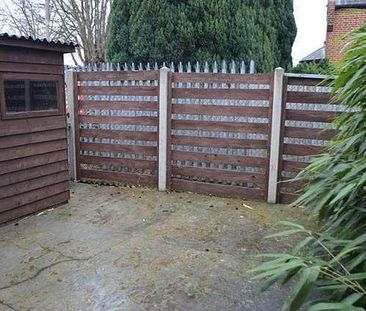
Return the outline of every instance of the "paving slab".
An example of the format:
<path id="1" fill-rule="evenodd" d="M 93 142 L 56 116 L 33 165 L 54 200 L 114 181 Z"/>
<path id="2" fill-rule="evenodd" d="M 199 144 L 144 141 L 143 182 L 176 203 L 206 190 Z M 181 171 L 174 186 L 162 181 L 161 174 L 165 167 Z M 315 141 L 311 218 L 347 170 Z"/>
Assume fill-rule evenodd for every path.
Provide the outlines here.
<path id="1" fill-rule="evenodd" d="M 276 287 L 263 295 L 257 294 L 261 283 L 251 280 L 248 270 L 260 262 L 256 255 L 263 252 L 279 252 L 291 246 L 291 241 L 274 242 L 263 238 L 277 229 L 276 223 L 283 219 L 301 221 L 305 219 L 303 209 L 279 205 L 272 205 L 246 200 L 220 198 L 189 193 L 160 193 L 152 189 L 106 186 L 78 183 L 72 185 L 72 195 L 69 203 L 0 227 L 0 310 L 209 310 L 246 310 L 257 311 L 280 310 L 287 291 Z"/>

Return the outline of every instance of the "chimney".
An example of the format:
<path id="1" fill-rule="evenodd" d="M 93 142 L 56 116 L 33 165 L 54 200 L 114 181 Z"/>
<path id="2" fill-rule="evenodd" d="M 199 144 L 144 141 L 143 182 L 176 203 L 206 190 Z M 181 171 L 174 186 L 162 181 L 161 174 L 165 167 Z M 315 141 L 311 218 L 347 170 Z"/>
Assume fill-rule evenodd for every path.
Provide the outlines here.
<path id="1" fill-rule="evenodd" d="M 335 15 L 336 5 L 336 1 L 334 0 L 328 0 L 327 11 L 327 32 L 332 32 L 334 27 Z"/>

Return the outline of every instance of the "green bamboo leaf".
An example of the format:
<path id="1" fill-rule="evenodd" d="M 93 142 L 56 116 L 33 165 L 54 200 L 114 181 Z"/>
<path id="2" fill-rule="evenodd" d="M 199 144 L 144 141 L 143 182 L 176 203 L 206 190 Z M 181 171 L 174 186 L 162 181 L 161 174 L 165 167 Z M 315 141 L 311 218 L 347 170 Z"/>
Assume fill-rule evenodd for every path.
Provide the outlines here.
<path id="1" fill-rule="evenodd" d="M 342 303 L 319 303 L 315 305 L 310 307 L 307 311 L 334 311 L 338 310 L 345 311 L 365 311 L 365 309 L 352 306 Z"/>
<path id="2" fill-rule="evenodd" d="M 259 274 L 252 278 L 253 280 L 266 278 L 269 277 L 270 277 L 276 274 L 282 274 L 286 273 L 291 270 L 300 267 L 305 267 L 305 265 L 302 261 L 298 260 L 300 261 L 294 261 L 289 263 L 285 263 L 279 267 L 274 269 L 269 270 Z"/>
<path id="3" fill-rule="evenodd" d="M 303 248 L 311 242 L 314 241 L 314 237 L 310 236 L 311 237 L 308 237 L 303 240 L 296 245 L 293 249 L 292 253 L 295 255 L 299 253 Z"/>
<path id="4" fill-rule="evenodd" d="M 276 233 L 265 237 L 266 239 L 270 239 L 280 237 L 284 237 L 292 235 L 297 233 L 301 233 L 308 232 L 301 229 L 291 229 L 293 230 L 288 230 Z"/>
<path id="5" fill-rule="evenodd" d="M 329 204 L 331 205 L 347 196 L 349 194 L 356 188 L 357 184 L 353 183 L 346 185 L 340 192 L 339 192 L 335 198 L 333 198 Z"/>
<path id="6" fill-rule="evenodd" d="M 315 283 L 319 276 L 320 272 L 320 266 L 314 266 L 302 270 L 298 281 L 295 285 L 293 289 L 285 303 L 282 310 L 284 311 L 288 310 L 289 311 L 299 311 L 302 307 L 311 293 L 315 285 Z"/>
<path id="7" fill-rule="evenodd" d="M 287 221 L 280 221 L 278 224 L 285 226 L 293 227 L 299 229 L 305 230 L 304 226 L 301 225 L 293 222 Z"/>

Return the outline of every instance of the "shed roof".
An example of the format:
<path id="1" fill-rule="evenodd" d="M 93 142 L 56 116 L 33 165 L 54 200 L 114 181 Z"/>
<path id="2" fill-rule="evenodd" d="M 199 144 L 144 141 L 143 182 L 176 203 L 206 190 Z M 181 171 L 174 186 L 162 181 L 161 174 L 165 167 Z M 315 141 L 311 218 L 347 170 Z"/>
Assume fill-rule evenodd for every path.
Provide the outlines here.
<path id="1" fill-rule="evenodd" d="M 301 60 L 300 62 L 310 62 L 320 60 L 325 58 L 325 47 L 321 47 L 321 48 L 313 52 L 302 59 Z"/>
<path id="2" fill-rule="evenodd" d="M 70 53 L 74 52 L 76 45 L 71 42 L 62 42 L 58 40 L 56 41 L 51 40 L 35 38 L 31 37 L 11 35 L 7 33 L 0 33 L 0 46 L 11 46 L 27 48 L 53 51 L 55 52 Z"/>
<path id="3" fill-rule="evenodd" d="M 360 8 L 365 7 L 366 9 L 366 0 L 336 0 L 336 7 L 339 8 L 355 8 L 359 7 Z"/>

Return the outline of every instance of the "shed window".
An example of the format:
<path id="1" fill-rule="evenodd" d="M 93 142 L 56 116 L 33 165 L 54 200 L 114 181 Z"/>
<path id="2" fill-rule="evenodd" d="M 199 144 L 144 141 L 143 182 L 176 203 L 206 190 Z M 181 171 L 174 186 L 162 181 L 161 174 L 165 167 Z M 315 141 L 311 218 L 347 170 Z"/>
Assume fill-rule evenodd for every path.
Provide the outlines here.
<path id="1" fill-rule="evenodd" d="M 60 111 L 60 94 L 61 96 L 60 85 L 62 81 L 58 76 L 37 75 L 4 74 L 1 80 L 2 92 L 2 114 L 4 118 L 16 118 L 58 114 Z"/>
<path id="2" fill-rule="evenodd" d="M 19 80 L 4 80 L 4 89 L 6 112 L 21 112 L 32 111 L 53 110 L 57 109 L 57 81 L 41 81 Z"/>

